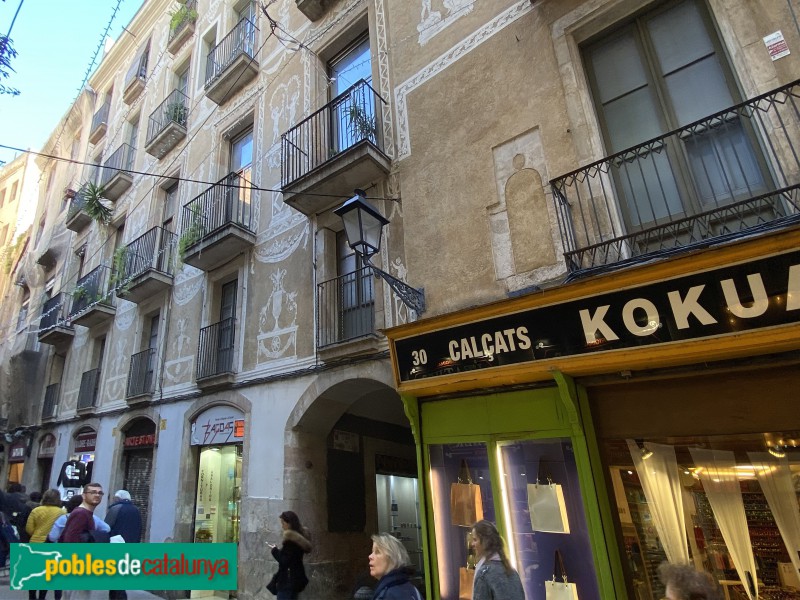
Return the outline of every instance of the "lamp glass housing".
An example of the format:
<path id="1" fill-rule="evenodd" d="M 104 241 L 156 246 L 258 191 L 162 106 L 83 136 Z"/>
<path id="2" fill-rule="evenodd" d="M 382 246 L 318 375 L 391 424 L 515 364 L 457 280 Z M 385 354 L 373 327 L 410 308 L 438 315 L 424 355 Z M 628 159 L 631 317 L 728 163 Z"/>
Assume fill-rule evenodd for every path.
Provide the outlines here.
<path id="1" fill-rule="evenodd" d="M 364 258 L 368 259 L 380 250 L 382 232 L 383 227 L 390 222 L 365 200 L 363 193 L 357 190 L 355 196 L 351 198 L 340 207 L 333 212 L 342 218 L 349 246 Z"/>

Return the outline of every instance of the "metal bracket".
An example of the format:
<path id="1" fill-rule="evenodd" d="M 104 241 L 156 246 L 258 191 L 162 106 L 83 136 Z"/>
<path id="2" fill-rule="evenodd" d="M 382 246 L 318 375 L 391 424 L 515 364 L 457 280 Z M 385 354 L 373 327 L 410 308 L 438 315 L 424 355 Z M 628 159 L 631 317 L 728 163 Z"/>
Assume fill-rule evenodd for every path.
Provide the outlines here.
<path id="1" fill-rule="evenodd" d="M 425 302 L 424 289 L 417 289 L 410 286 L 406 283 L 366 261 L 365 261 L 372 270 L 375 276 L 379 277 L 385 281 L 406 306 L 415 311 L 418 315 L 424 313 L 426 308 Z"/>

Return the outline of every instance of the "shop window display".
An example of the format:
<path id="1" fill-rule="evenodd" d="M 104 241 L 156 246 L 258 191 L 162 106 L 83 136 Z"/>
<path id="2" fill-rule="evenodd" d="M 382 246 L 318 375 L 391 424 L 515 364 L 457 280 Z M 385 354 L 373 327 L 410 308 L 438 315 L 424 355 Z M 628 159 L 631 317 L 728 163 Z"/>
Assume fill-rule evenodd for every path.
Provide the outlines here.
<path id="1" fill-rule="evenodd" d="M 627 577 L 637 600 L 658 600 L 664 593 L 655 571 L 662 561 L 689 562 L 696 568 L 709 572 L 721 585 L 727 598 L 760 598 L 768 600 L 800 600 L 800 512 L 797 495 L 800 488 L 800 432 L 786 432 L 754 435 L 671 438 L 656 440 L 616 440 L 605 443 L 625 552 Z"/>
<path id="2" fill-rule="evenodd" d="M 598 598 L 599 594 L 572 444 L 568 439 L 549 439 L 434 445 L 429 446 L 432 491 L 440 592 L 442 600 L 470 600 L 475 561 L 468 548 L 469 520 L 485 519 L 506 524 L 500 529 L 506 541 L 510 562 L 519 573 L 528 600 L 546 600 L 545 582 L 553 577 L 557 551 L 561 554 L 567 571 L 581 598 Z M 468 479 L 478 492 L 470 491 Z"/>
<path id="3" fill-rule="evenodd" d="M 239 531 L 242 472 L 242 447 L 239 443 L 221 446 L 206 446 L 202 448 L 198 476 L 195 515 L 195 542 L 208 543 L 227 543 L 239 541 Z"/>

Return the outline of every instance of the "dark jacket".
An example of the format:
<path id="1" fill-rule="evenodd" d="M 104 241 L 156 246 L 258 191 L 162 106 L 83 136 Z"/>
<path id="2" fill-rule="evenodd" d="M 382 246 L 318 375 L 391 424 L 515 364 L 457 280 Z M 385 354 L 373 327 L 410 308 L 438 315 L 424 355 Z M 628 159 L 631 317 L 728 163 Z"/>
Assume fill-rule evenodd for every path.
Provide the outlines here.
<path id="1" fill-rule="evenodd" d="M 303 555 L 311 551 L 312 547 L 309 537 L 308 531 L 304 529 L 302 533 L 289 529 L 283 531 L 283 542 L 280 549 L 276 547 L 270 550 L 279 565 L 276 581 L 278 591 L 290 590 L 295 593 L 304 589 L 308 582 L 303 565 Z"/>
<path id="2" fill-rule="evenodd" d="M 109 536 L 121 535 L 126 543 L 138 543 L 141 541 L 142 527 L 141 516 L 138 508 L 129 500 L 119 500 L 110 506 L 106 514 L 105 521 L 110 527 Z"/>
<path id="3" fill-rule="evenodd" d="M 414 585 L 410 583 L 409 577 L 414 571 L 409 567 L 401 567 L 385 574 L 380 580 L 372 596 L 373 600 L 419 600 L 420 597 Z"/>

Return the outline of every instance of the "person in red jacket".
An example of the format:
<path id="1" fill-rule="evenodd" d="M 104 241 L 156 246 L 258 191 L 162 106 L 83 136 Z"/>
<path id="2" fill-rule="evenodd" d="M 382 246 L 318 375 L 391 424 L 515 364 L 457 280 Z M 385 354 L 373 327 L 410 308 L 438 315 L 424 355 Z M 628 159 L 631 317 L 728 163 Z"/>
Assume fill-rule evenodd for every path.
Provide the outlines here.
<path id="1" fill-rule="evenodd" d="M 86 534 L 91 530 L 95 529 L 94 518 L 93 514 L 95 509 L 101 502 L 104 494 L 102 487 L 99 483 L 90 483 L 84 486 L 82 496 L 83 500 L 82 504 L 71 512 L 67 522 L 58 542 L 69 543 L 81 543 L 86 541 Z"/>

